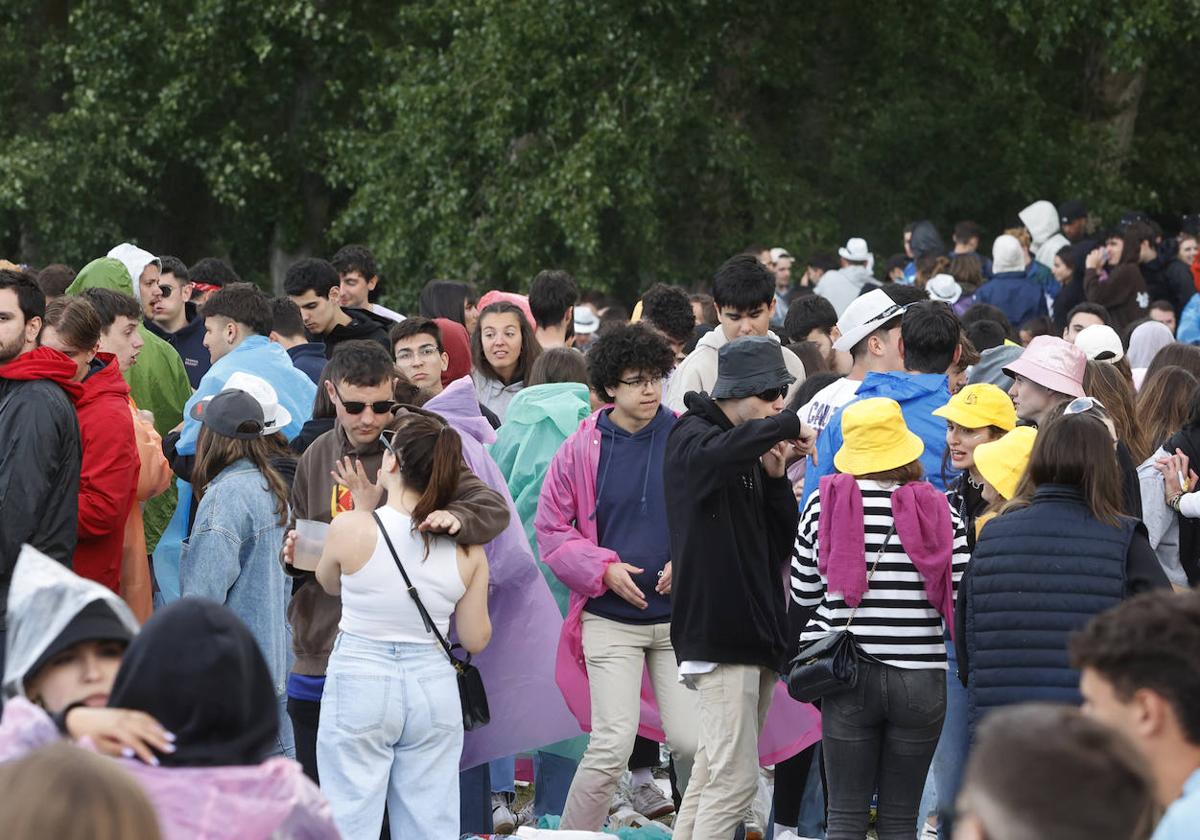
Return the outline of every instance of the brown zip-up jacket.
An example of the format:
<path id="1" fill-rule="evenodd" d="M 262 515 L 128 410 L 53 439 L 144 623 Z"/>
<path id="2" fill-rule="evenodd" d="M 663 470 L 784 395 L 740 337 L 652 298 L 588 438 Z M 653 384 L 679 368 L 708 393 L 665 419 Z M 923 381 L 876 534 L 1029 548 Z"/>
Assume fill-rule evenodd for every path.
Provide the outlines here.
<path id="1" fill-rule="evenodd" d="M 356 448 L 349 440 L 340 425 L 316 439 L 300 458 L 291 492 L 291 519 L 287 530 L 292 529 L 297 518 L 329 523 L 336 514 L 353 508 L 350 492 L 343 486 L 337 485 L 330 473 L 342 456 L 352 456 L 362 461 L 367 476 L 375 477 L 380 467 L 384 450 L 379 440 L 368 446 Z M 340 619 L 341 609 L 340 599 L 325 592 L 310 572 L 296 570 L 284 564 L 285 572 L 302 580 L 289 603 L 288 618 L 293 630 L 294 672 L 301 675 L 324 676 Z M 509 524 L 509 512 L 503 498 L 489 487 L 464 465 L 455 500 L 446 508 L 462 522 L 462 529 L 453 538 L 461 545 L 485 544 L 498 536 Z M 427 413 L 417 409 L 403 408 L 420 413 Z"/>

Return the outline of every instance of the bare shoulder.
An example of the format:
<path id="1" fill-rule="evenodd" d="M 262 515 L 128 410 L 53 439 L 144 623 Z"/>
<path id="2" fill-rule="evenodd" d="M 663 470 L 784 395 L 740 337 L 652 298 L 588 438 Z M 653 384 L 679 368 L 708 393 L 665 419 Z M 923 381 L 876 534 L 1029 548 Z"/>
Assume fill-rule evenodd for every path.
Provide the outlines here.
<path id="1" fill-rule="evenodd" d="M 456 545 L 457 558 L 460 571 L 465 582 L 469 583 L 479 569 L 487 569 L 486 553 L 481 545 Z"/>
<path id="2" fill-rule="evenodd" d="M 374 531 L 374 519 L 370 512 L 358 510 L 349 510 L 339 514 L 331 521 L 328 534 L 342 537 L 351 535 L 357 532 L 365 530 Z"/>

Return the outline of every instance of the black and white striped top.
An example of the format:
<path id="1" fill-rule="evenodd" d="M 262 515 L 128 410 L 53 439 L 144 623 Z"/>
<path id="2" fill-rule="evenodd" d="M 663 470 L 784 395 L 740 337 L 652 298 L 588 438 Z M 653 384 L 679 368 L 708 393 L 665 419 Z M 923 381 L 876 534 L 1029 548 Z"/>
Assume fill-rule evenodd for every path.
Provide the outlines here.
<path id="1" fill-rule="evenodd" d="M 917 669 L 947 669 L 943 619 L 928 599 L 920 573 L 905 553 L 896 534 L 892 533 L 849 629 L 864 652 L 894 667 Z M 829 633 L 845 628 L 852 611 L 838 594 L 828 592 L 826 579 L 817 570 L 819 501 L 819 492 L 812 495 L 802 514 L 792 559 L 791 586 L 793 601 L 802 606 L 819 606 L 801 636 L 801 643 L 818 640 Z M 861 480 L 857 481 L 863 497 L 864 523 L 845 523 L 844 527 L 865 527 L 866 562 L 868 574 L 892 525 L 891 494 L 896 486 Z M 950 509 L 954 532 L 952 579 L 956 589 L 969 560 L 965 528 L 958 513 Z"/>

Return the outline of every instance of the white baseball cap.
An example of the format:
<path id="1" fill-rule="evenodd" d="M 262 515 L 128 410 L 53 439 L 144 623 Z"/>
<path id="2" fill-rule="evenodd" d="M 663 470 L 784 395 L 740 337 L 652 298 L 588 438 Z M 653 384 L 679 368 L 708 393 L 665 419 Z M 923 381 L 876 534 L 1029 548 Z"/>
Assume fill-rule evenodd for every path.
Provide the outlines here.
<path id="1" fill-rule="evenodd" d="M 1112 327 L 1102 324 L 1095 324 L 1084 329 L 1077 334 L 1074 343 L 1091 360 L 1112 363 L 1120 361 L 1124 356 L 1124 349 L 1119 336 Z"/>
<path id="2" fill-rule="evenodd" d="M 868 335 L 883 326 L 886 322 L 902 315 L 907 308 L 898 304 L 881 289 L 874 289 L 851 302 L 843 312 L 837 323 L 841 335 L 832 347 L 839 351 L 847 351 Z"/>

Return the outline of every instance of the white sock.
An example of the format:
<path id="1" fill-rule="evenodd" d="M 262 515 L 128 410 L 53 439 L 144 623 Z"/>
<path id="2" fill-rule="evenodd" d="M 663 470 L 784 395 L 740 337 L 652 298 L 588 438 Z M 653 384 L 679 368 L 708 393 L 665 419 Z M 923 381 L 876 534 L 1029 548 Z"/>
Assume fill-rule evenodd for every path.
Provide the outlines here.
<path id="1" fill-rule="evenodd" d="M 791 832 L 794 837 L 797 830 L 797 826 L 787 826 L 777 823 L 774 824 L 773 836 L 776 838 L 780 838 L 787 832 Z"/>
<path id="2" fill-rule="evenodd" d="M 631 771 L 632 783 L 632 787 L 639 787 L 645 784 L 649 784 L 653 783 L 653 776 L 650 768 L 639 768 Z"/>

